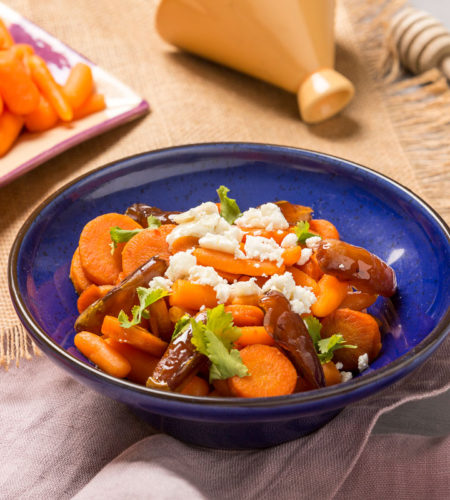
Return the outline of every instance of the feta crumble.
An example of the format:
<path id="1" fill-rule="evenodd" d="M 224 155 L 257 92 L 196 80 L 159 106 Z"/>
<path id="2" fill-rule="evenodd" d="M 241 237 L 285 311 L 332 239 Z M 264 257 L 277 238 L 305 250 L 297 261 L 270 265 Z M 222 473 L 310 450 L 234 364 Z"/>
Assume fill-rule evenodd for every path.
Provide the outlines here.
<path id="1" fill-rule="evenodd" d="M 280 229 L 287 229 L 289 225 L 278 206 L 273 203 L 266 203 L 257 208 L 251 208 L 243 213 L 240 217 L 236 219 L 235 224 L 241 227 L 252 228 L 261 228 L 269 230 Z"/>
<path id="2" fill-rule="evenodd" d="M 163 276 L 155 276 L 149 283 L 149 287 L 151 290 L 160 289 L 170 292 L 172 287 L 173 283 L 170 279 L 162 277 Z"/>
<path id="3" fill-rule="evenodd" d="M 283 250 L 272 238 L 267 238 L 259 236 L 252 236 L 248 235 L 245 244 L 244 248 L 247 258 L 254 258 L 263 261 L 263 260 L 276 261 L 279 266 L 281 266 L 283 262 L 282 256 Z"/>
<path id="4" fill-rule="evenodd" d="M 174 214 L 169 216 L 170 219 L 177 224 L 183 224 L 197 220 L 205 216 L 215 214 L 219 215 L 218 207 L 215 203 L 211 202 L 205 202 L 198 206 L 192 208 L 185 212 L 178 214 Z"/>
<path id="5" fill-rule="evenodd" d="M 282 241 L 280 246 L 283 248 L 287 248 L 294 247 L 297 245 L 297 236 L 293 233 L 288 233 L 290 234 L 286 235 Z"/>
<path id="6" fill-rule="evenodd" d="M 345 371 L 341 371 L 341 382 L 343 383 L 348 381 L 352 379 L 353 377 L 352 373 L 350 372 Z"/>
<path id="7" fill-rule="evenodd" d="M 338 362 L 334 364 L 336 365 L 336 367 L 339 371 L 343 369 L 343 364 L 342 362 Z"/>
<path id="8" fill-rule="evenodd" d="M 213 267 L 208 266 L 194 265 L 189 272 L 188 278 L 190 282 L 199 284 L 212 286 L 213 288 L 220 284 L 226 283 L 226 280 L 221 277 L 216 271 Z"/>
<path id="9" fill-rule="evenodd" d="M 203 248 L 221 251 L 227 253 L 234 254 L 239 247 L 239 240 L 231 238 L 226 234 L 221 235 L 208 233 L 199 239 L 199 246 Z"/>
<path id="10" fill-rule="evenodd" d="M 188 277 L 191 268 L 197 264 L 196 258 L 192 255 L 190 251 L 184 252 L 179 252 L 171 256 L 169 260 L 169 265 L 165 273 L 166 277 L 173 282 L 179 279 L 184 279 Z"/>
<path id="11" fill-rule="evenodd" d="M 368 368 L 369 364 L 368 353 L 364 353 L 364 354 L 359 356 L 358 359 L 358 368 L 359 372 L 362 372 Z"/>
<path id="12" fill-rule="evenodd" d="M 300 267 L 301 266 L 307 263 L 309 260 L 312 254 L 312 249 L 308 248 L 302 248 L 301 255 L 301 256 L 297 263 Z"/>
<path id="13" fill-rule="evenodd" d="M 313 236 L 311 237 L 306 239 L 305 242 L 306 246 L 310 249 L 315 250 L 317 249 L 321 241 L 321 237 L 319 236 Z"/>

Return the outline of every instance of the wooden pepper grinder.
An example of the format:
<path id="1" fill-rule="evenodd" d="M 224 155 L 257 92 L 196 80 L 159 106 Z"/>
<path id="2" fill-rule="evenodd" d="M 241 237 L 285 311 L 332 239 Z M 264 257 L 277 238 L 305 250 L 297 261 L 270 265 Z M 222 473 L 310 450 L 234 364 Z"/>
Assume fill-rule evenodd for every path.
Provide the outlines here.
<path id="1" fill-rule="evenodd" d="M 415 74 L 419 74 L 435 67 L 439 68 L 446 76 L 450 80 L 450 33 L 439 21 L 426 12 L 412 7 L 408 7 L 399 11 L 392 19 L 390 25 L 392 38 L 397 48 L 400 60 L 405 67 Z"/>

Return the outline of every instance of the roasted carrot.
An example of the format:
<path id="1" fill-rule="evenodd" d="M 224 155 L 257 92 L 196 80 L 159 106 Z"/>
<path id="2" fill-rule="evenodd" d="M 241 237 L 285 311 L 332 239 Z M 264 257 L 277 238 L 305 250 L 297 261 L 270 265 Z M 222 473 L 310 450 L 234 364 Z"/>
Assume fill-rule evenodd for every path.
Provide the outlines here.
<path id="1" fill-rule="evenodd" d="M 134 382 L 145 385 L 148 378 L 152 375 L 153 371 L 159 360 L 159 358 L 138 349 L 126 343 L 115 340 L 111 338 L 106 338 L 105 342 L 111 346 L 116 351 L 127 359 L 131 366 L 131 370 L 126 377 L 128 379 Z"/>
<path id="2" fill-rule="evenodd" d="M 27 73 L 29 73 L 28 65 L 27 62 L 27 58 L 32 55 L 34 54 L 34 50 L 32 46 L 27 44 L 15 44 L 9 49 L 15 58 L 20 60 L 24 63 Z"/>
<path id="3" fill-rule="evenodd" d="M 2 19 L 0 17 L 0 50 L 8 49 L 9 48 L 14 45 L 14 41 L 10 33 Z"/>
<path id="4" fill-rule="evenodd" d="M 126 358 L 111 347 L 102 338 L 95 334 L 84 331 L 75 335 L 74 340 L 75 345 L 80 352 L 104 371 L 111 375 L 119 378 L 123 378 L 127 376 L 131 369 L 130 364 Z"/>
<path id="5" fill-rule="evenodd" d="M 334 362 L 330 360 L 330 362 L 323 364 L 322 367 L 324 373 L 326 386 L 329 386 L 338 384 L 342 381 L 342 377 Z"/>
<path id="6" fill-rule="evenodd" d="M 240 352 L 243 363 L 247 366 L 249 372 L 249 376 L 241 377 L 235 376 L 229 379 L 229 385 L 231 393 L 238 397 L 245 397 L 249 398 L 278 396 L 291 394 L 295 389 L 297 378 L 296 370 L 288 358 L 275 347 L 265 345 L 255 344 L 244 347 Z"/>
<path id="7" fill-rule="evenodd" d="M 170 253 L 174 254 L 181 251 L 185 251 L 196 246 L 198 246 L 198 242 L 199 238 L 192 236 L 183 236 L 181 237 L 176 239 L 172 244 L 170 248 Z"/>
<path id="8" fill-rule="evenodd" d="M 300 271 L 301 270 L 310 276 L 316 281 L 318 281 L 323 275 L 324 274 L 319 265 L 316 257 L 314 253 L 306 264 L 299 266 Z"/>
<path id="9" fill-rule="evenodd" d="M 122 262 L 121 253 L 124 243 L 119 244 L 113 253 L 111 253 L 111 243 L 110 229 L 115 226 L 129 230 L 141 228 L 139 224 L 126 215 L 114 213 L 107 213 L 99 216 L 87 223 L 84 227 L 80 236 L 79 245 L 81 262 L 84 272 L 89 279 L 96 284 L 115 284 L 119 274 L 122 270 Z"/>
<path id="10" fill-rule="evenodd" d="M 346 296 L 348 288 L 347 283 L 341 282 L 333 276 L 329 275 L 323 275 L 318 284 L 320 291 L 316 302 L 311 307 L 312 314 L 319 317 L 323 317 L 327 316 L 337 309 Z"/>
<path id="11" fill-rule="evenodd" d="M 197 311 L 203 306 L 210 308 L 216 307 L 217 303 L 216 293 L 212 287 L 208 285 L 193 283 L 186 280 L 176 280 L 172 287 L 172 292 L 169 298 L 170 305 Z"/>
<path id="12" fill-rule="evenodd" d="M 247 326 L 261 326 L 263 323 L 264 315 L 263 311 L 259 307 L 252 305 L 240 305 L 236 304 L 234 305 L 229 305 L 225 307 L 225 312 L 231 313 L 233 317 L 233 321 L 235 325 L 240 327 Z"/>
<path id="13" fill-rule="evenodd" d="M 73 255 L 71 263 L 70 272 L 70 278 L 72 282 L 77 293 L 80 294 L 92 284 L 92 283 L 85 274 L 81 264 L 81 261 L 79 253 L 79 249 L 78 246 Z"/>
<path id="14" fill-rule="evenodd" d="M 346 308 L 356 310 L 362 310 L 367 308 L 371 306 L 377 299 L 378 295 L 359 291 L 360 290 L 353 290 L 353 287 L 350 286 L 348 290 L 347 294 L 343 301 L 338 308 Z"/>
<path id="15" fill-rule="evenodd" d="M 270 231 L 263 229 L 251 229 L 247 228 L 242 230 L 245 232 L 243 241 L 245 242 L 247 235 L 259 236 L 270 239 L 274 239 L 279 245 L 283 241 L 284 237 L 291 231 L 287 230 L 274 230 Z"/>
<path id="16" fill-rule="evenodd" d="M 254 344 L 274 345 L 275 343 L 273 338 L 266 330 L 263 326 L 241 326 L 241 335 L 236 342 L 236 346 L 241 347 Z"/>
<path id="17" fill-rule="evenodd" d="M 3 100 L 0 94 L 0 116 L 3 112 L 4 108 L 4 106 Z"/>
<path id="18" fill-rule="evenodd" d="M 47 130 L 55 126 L 59 119 L 57 114 L 51 105 L 44 96 L 40 95 L 39 105 L 36 109 L 25 117 L 25 127 L 31 132 L 39 132 Z"/>
<path id="19" fill-rule="evenodd" d="M 196 375 L 195 375 L 184 385 L 180 392 L 182 394 L 194 396 L 205 396 L 209 394 L 210 390 L 209 384 L 202 378 Z"/>
<path id="20" fill-rule="evenodd" d="M 170 254 L 168 244 L 165 239 L 175 226 L 171 224 L 167 224 L 155 229 L 146 229 L 132 237 L 125 245 L 122 252 L 122 267 L 123 271 L 126 275 L 130 274 L 143 264 L 153 257 L 157 256 L 168 261 Z"/>
<path id="21" fill-rule="evenodd" d="M 39 89 L 55 110 L 59 117 L 64 121 L 71 121 L 73 117 L 73 111 L 67 99 L 51 74 L 43 59 L 35 55 L 33 55 L 28 58 L 28 63 L 31 73 L 31 77 Z"/>
<path id="22" fill-rule="evenodd" d="M 121 271 L 118 276 L 116 281 L 116 285 L 121 283 L 127 276 L 127 274 L 122 271 Z"/>
<path id="23" fill-rule="evenodd" d="M 285 265 L 288 266 L 292 266 L 297 263 L 301 256 L 301 252 L 302 248 L 299 246 L 293 246 L 295 247 L 290 247 L 285 249 L 283 252 L 282 257 Z"/>
<path id="24" fill-rule="evenodd" d="M 74 111 L 73 116 L 76 120 L 80 119 L 92 114 L 103 110 L 106 108 L 106 104 L 105 100 L 104 95 L 95 93 L 88 97 L 87 99 L 79 108 Z"/>
<path id="25" fill-rule="evenodd" d="M 334 354 L 333 361 L 342 363 L 345 370 L 356 370 L 358 367 L 358 357 L 366 353 L 368 354 L 369 362 L 372 362 L 377 356 L 381 348 L 381 338 L 378 325 L 374 318 L 368 314 L 348 309 L 339 309 L 323 320 L 321 334 L 322 338 L 326 338 L 337 333 L 341 334 L 347 344 L 357 346 L 357 349 L 344 348 L 336 350 Z"/>
<path id="26" fill-rule="evenodd" d="M 0 92 L 5 103 L 10 112 L 19 115 L 25 115 L 35 110 L 39 104 L 39 93 L 38 89 L 28 74 L 22 61 L 16 58 L 11 51 L 2 51 L 0 54 Z"/>
<path id="27" fill-rule="evenodd" d="M 330 238 L 333 239 L 339 239 L 339 234 L 336 228 L 332 223 L 327 220 L 323 219 L 313 219 L 309 221 L 309 226 L 311 231 L 318 234 L 324 239 Z"/>
<path id="28" fill-rule="evenodd" d="M 230 273 L 225 271 L 218 270 L 217 273 L 218 274 L 223 278 L 229 282 L 227 283 L 233 283 L 238 280 L 240 280 L 241 276 L 237 274 Z"/>
<path id="29" fill-rule="evenodd" d="M 296 267 L 290 267 L 285 270 L 292 274 L 295 282 L 297 286 L 308 287 L 312 289 L 313 292 L 317 297 L 320 293 L 320 289 L 317 282 L 310 276 Z"/>
<path id="30" fill-rule="evenodd" d="M 232 305 L 246 305 L 257 306 L 259 302 L 260 297 L 258 295 L 254 294 L 252 295 L 244 295 L 240 296 L 232 297 L 231 302 Z"/>
<path id="31" fill-rule="evenodd" d="M 169 317 L 168 310 L 165 299 L 164 298 L 155 302 L 150 306 L 149 311 L 150 315 L 150 319 L 156 322 L 159 337 L 166 341 L 170 341 L 171 336 L 173 332 L 173 327 Z"/>
<path id="32" fill-rule="evenodd" d="M 93 303 L 99 299 L 105 296 L 113 287 L 112 285 L 102 285 L 98 286 L 94 284 L 92 284 L 82 292 L 80 296 L 77 301 L 77 308 L 80 314 L 88 307 Z"/>
<path id="33" fill-rule="evenodd" d="M 117 341 L 124 342 L 155 356 L 160 357 L 164 352 L 168 344 L 159 338 L 155 336 L 140 326 L 134 326 L 130 328 L 123 328 L 121 327 L 118 319 L 112 316 L 106 315 L 103 321 L 101 329 L 102 334 Z"/>
<path id="34" fill-rule="evenodd" d="M 168 313 L 170 321 L 174 324 L 186 314 L 190 314 L 189 313 L 187 309 L 176 306 L 173 306 L 169 308 Z"/>
<path id="35" fill-rule="evenodd" d="M 0 116 L 0 158 L 7 153 L 14 143 L 18 136 L 23 126 L 24 121 L 22 117 L 14 114 L 5 109 Z"/>
<path id="36" fill-rule="evenodd" d="M 262 261 L 251 259 L 235 259 L 233 255 L 227 253 L 209 249 L 201 248 L 196 248 L 192 254 L 196 257 L 198 265 L 211 266 L 218 270 L 229 272 L 235 274 L 243 274 L 253 276 L 257 276 L 279 274 L 284 274 L 285 265 L 278 266 L 274 261 Z"/>
<path id="37" fill-rule="evenodd" d="M 91 69 L 86 63 L 78 63 L 72 67 L 69 75 L 62 89 L 64 94 L 72 109 L 75 110 L 79 108 L 90 97 L 93 92 L 94 86 L 93 78 Z"/>

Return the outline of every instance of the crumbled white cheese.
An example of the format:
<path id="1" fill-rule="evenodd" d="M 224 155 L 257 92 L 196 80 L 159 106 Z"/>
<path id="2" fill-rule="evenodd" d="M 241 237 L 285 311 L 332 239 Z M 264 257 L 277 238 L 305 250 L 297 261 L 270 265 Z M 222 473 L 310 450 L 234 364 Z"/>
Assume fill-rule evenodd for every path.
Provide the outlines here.
<path id="1" fill-rule="evenodd" d="M 307 248 L 315 250 L 317 249 L 321 241 L 321 237 L 319 236 L 313 236 L 311 237 L 306 239 L 305 242 Z"/>
<path id="2" fill-rule="evenodd" d="M 358 368 L 359 372 L 362 372 L 368 368 L 369 364 L 369 362 L 368 353 L 364 353 L 364 354 L 359 356 L 358 359 Z"/>
<path id="3" fill-rule="evenodd" d="M 286 272 L 282 275 L 273 275 L 263 286 L 261 291 L 266 292 L 272 290 L 276 290 L 282 293 L 289 301 L 293 312 L 298 314 L 309 313 L 310 311 L 310 307 L 315 303 L 317 299 L 311 288 L 307 287 L 296 286 L 292 273 Z"/>
<path id="4" fill-rule="evenodd" d="M 149 287 L 151 290 L 160 289 L 168 291 L 171 291 L 171 286 L 172 288 L 173 283 L 170 279 L 162 277 L 163 276 L 155 276 L 149 283 Z"/>
<path id="5" fill-rule="evenodd" d="M 209 233 L 218 234 L 222 233 L 229 228 L 229 224 L 218 214 L 209 214 L 204 216 L 200 219 L 181 224 L 175 227 L 169 234 L 166 239 L 170 247 L 175 240 L 184 236 L 191 236 L 200 238 Z M 223 226 L 223 221 L 225 224 L 225 230 Z"/>
<path id="6" fill-rule="evenodd" d="M 352 373 L 350 372 L 345 371 L 341 371 L 341 382 L 343 383 L 348 381 L 352 379 L 353 377 Z"/>
<path id="7" fill-rule="evenodd" d="M 221 277 L 216 271 L 213 267 L 208 266 L 194 265 L 189 271 L 188 278 L 190 282 L 206 285 L 214 287 L 220 284 L 226 283 L 226 280 Z"/>
<path id="8" fill-rule="evenodd" d="M 302 248 L 301 255 L 301 256 L 297 263 L 300 267 L 301 266 L 307 263 L 309 260 L 312 254 L 312 249 L 308 248 Z"/>
<path id="9" fill-rule="evenodd" d="M 239 247 L 239 241 L 236 239 L 230 238 L 225 235 L 221 235 L 208 233 L 199 239 L 199 246 L 201 247 L 224 252 L 234 254 Z"/>
<path id="10" fill-rule="evenodd" d="M 280 229 L 287 229 L 289 225 L 278 206 L 273 203 L 266 203 L 257 208 L 251 208 L 243 213 L 235 222 L 235 224 L 241 227 L 252 228 L 261 228 L 269 230 Z"/>
<path id="11" fill-rule="evenodd" d="M 283 250 L 272 238 L 266 238 L 259 236 L 253 236 L 247 235 L 244 248 L 246 256 L 251 259 L 254 258 L 262 261 L 264 260 L 275 261 L 281 266 L 283 262 L 282 256 Z"/>
<path id="12" fill-rule="evenodd" d="M 336 367 L 339 371 L 343 369 L 343 363 L 341 362 L 337 362 L 335 363 Z"/>
<path id="13" fill-rule="evenodd" d="M 194 207 L 187 211 L 179 214 L 174 214 L 169 216 L 170 219 L 177 224 L 183 224 L 197 220 L 207 215 L 215 214 L 219 214 L 218 208 L 216 204 L 212 202 L 205 202 L 198 206 Z"/>
<path id="14" fill-rule="evenodd" d="M 294 233 L 290 233 L 286 235 L 282 241 L 280 246 L 283 248 L 288 248 L 293 247 L 297 245 L 297 237 Z"/>
<path id="15" fill-rule="evenodd" d="M 238 281 L 230 285 L 230 296 L 234 297 L 254 295 L 261 295 L 261 288 L 257 284 L 255 278 L 251 278 L 246 281 Z"/>
<path id="16" fill-rule="evenodd" d="M 179 252 L 170 257 L 169 262 L 169 266 L 164 275 L 172 281 L 176 281 L 178 279 L 183 279 L 188 277 L 191 268 L 196 265 L 196 258 L 192 255 L 190 251 L 184 252 Z"/>
<path id="17" fill-rule="evenodd" d="M 225 303 L 229 300 L 230 292 L 230 285 L 227 283 L 222 283 L 215 286 L 214 289 L 216 293 L 216 296 L 218 303 Z"/>

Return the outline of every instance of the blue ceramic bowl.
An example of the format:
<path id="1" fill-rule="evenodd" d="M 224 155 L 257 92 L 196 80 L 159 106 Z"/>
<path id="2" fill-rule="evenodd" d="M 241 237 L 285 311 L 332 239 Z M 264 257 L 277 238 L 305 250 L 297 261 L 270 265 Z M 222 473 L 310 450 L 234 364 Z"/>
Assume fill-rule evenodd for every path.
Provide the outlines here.
<path id="1" fill-rule="evenodd" d="M 268 145 L 226 143 L 183 146 L 142 154 L 116 162 L 86 175 L 67 185 L 44 202 L 30 217 L 20 231 L 12 249 L 9 265 L 10 291 L 17 313 L 35 342 L 50 358 L 88 386 L 130 406 L 150 421 L 154 427 L 187 442 L 218 448 L 253 448 L 270 446 L 300 437 L 324 425 L 344 407 L 376 392 L 406 375 L 422 363 L 442 342 L 449 328 L 448 295 L 450 250 L 448 228 L 435 212 L 410 191 L 382 175 L 350 162 L 315 152 Z M 313 207 L 316 217 L 330 219 L 338 228 L 343 240 L 365 247 L 391 264 L 397 273 L 399 290 L 392 300 L 379 299 L 371 311 L 383 320 L 383 346 L 380 356 L 366 372 L 347 383 L 315 391 L 281 397 L 252 399 L 202 398 L 162 392 L 111 377 L 95 368 L 77 352 L 73 345 L 73 324 L 77 315 L 75 293 L 69 278 L 70 262 L 84 224 L 101 213 L 122 212 L 133 202 L 144 202 L 169 210 L 185 210 L 204 201 L 216 199 L 215 189 L 222 184 L 228 186 L 242 209 L 281 199 Z"/>

